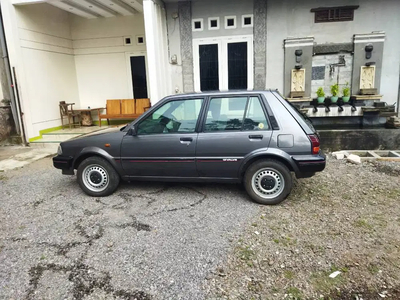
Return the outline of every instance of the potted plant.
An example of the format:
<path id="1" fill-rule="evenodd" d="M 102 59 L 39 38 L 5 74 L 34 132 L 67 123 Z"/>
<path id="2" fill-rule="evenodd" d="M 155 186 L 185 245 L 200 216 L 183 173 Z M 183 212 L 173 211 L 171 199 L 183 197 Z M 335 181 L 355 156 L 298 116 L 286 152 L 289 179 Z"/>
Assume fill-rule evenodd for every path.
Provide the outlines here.
<path id="1" fill-rule="evenodd" d="M 348 102 L 350 98 L 350 89 L 348 85 L 348 83 L 346 83 L 346 85 L 342 90 L 343 97 L 342 95 L 343 102 Z"/>
<path id="2" fill-rule="evenodd" d="M 322 87 L 319 87 L 316 93 L 318 98 L 317 97 L 318 103 L 323 103 L 325 100 L 325 95 L 324 91 Z"/>
<path id="3" fill-rule="evenodd" d="M 331 99 L 330 97 L 332 103 L 336 103 L 338 99 L 339 90 L 339 86 L 337 82 L 336 84 L 334 84 L 330 87 L 331 93 L 332 94 Z"/>

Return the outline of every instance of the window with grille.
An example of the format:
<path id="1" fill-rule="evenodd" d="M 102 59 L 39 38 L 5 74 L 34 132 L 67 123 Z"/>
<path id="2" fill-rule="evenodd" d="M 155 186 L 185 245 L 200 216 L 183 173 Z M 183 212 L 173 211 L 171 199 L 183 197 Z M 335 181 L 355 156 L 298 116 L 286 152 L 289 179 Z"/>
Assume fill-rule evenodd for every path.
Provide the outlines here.
<path id="1" fill-rule="evenodd" d="M 323 7 L 312 9 L 310 10 L 315 13 L 315 23 L 328 22 L 351 21 L 354 19 L 354 10 L 358 8 L 360 6 L 345 6 L 341 7 Z"/>

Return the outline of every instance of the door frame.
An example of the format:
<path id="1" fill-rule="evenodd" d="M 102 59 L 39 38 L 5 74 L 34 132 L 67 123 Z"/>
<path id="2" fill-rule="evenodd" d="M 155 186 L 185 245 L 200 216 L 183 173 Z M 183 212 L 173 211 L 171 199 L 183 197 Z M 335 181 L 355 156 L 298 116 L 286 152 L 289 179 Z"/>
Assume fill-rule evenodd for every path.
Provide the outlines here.
<path id="1" fill-rule="evenodd" d="M 146 80 L 147 85 L 147 89 L 148 99 L 150 94 L 150 89 L 149 84 L 150 86 L 148 71 L 147 53 L 144 51 L 136 51 L 134 52 L 125 52 L 125 57 L 127 68 L 127 73 L 128 83 L 127 81 L 128 87 L 128 94 L 132 97 L 130 98 L 135 99 L 134 95 L 133 82 L 131 70 L 131 64 L 130 59 L 131 57 L 135 57 L 144 56 L 145 60 Z"/>
<path id="2" fill-rule="evenodd" d="M 241 36 L 225 36 L 219 37 L 205 38 L 193 39 L 193 60 L 194 82 L 194 88 L 195 92 L 201 92 L 200 85 L 200 72 L 199 49 L 200 45 L 214 44 L 218 44 L 218 54 L 219 76 L 219 91 L 228 91 L 228 49 L 227 45 L 230 43 L 247 42 L 247 56 L 248 62 L 247 66 L 248 70 L 247 81 L 247 90 L 253 90 L 254 86 L 254 64 L 253 35 L 243 35 Z"/>

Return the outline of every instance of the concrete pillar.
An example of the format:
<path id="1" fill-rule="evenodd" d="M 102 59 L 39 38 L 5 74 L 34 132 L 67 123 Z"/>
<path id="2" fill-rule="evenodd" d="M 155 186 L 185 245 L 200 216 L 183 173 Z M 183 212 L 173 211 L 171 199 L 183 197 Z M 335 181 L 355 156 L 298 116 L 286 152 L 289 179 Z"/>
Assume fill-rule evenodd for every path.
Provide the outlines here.
<path id="1" fill-rule="evenodd" d="M 360 79 L 361 67 L 366 65 L 368 63 L 374 63 L 375 69 L 375 86 L 379 95 L 380 91 L 380 87 L 382 70 L 383 50 L 385 37 L 385 32 L 375 32 L 367 34 L 358 34 L 354 35 L 354 51 L 353 66 L 352 89 L 352 94 L 360 94 Z M 365 48 L 370 43 L 373 47 L 370 60 L 366 58 L 366 53 Z"/>
<path id="2" fill-rule="evenodd" d="M 267 1 L 263 0 L 254 0 L 254 13 L 253 11 L 254 19 L 253 33 L 254 39 L 254 89 L 259 90 L 264 90 L 266 87 L 266 63 L 267 55 L 266 51 L 267 35 Z"/>
<path id="3" fill-rule="evenodd" d="M 181 48 L 182 70 L 183 80 L 183 91 L 188 93 L 194 91 L 193 58 L 192 33 L 192 28 L 191 21 L 192 17 L 191 12 L 191 5 L 192 5 L 190 1 L 183 1 L 178 3 L 179 21 L 180 32 Z"/>
<path id="4" fill-rule="evenodd" d="M 313 48 L 314 42 L 314 37 L 306 37 L 304 38 L 289 38 L 284 41 L 285 52 L 284 57 L 284 96 L 289 97 L 291 90 L 291 71 L 295 68 L 296 64 L 296 59 L 295 50 L 302 50 L 301 60 L 299 64 L 302 65 L 301 69 L 305 69 L 305 90 L 304 97 L 311 97 L 311 89 L 312 67 Z"/>
<path id="5" fill-rule="evenodd" d="M 172 93 L 170 86 L 169 65 L 167 40 L 166 19 L 164 4 L 161 1 L 143 0 L 143 6 L 145 25 L 146 46 L 147 54 L 148 71 L 150 96 L 151 103 L 154 104 L 164 97 Z"/>

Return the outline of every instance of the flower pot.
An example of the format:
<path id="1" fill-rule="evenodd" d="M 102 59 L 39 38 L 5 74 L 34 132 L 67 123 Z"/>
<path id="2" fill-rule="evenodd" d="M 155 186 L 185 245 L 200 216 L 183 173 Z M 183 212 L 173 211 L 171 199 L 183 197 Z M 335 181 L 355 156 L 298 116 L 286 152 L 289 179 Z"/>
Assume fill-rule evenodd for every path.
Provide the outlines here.
<path id="1" fill-rule="evenodd" d="M 336 96 L 332 96 L 330 99 L 332 103 L 336 103 L 338 99 L 338 97 Z"/>
<path id="2" fill-rule="evenodd" d="M 319 97 L 317 98 L 318 102 L 319 103 L 324 103 L 325 99 L 325 97 Z"/>
<path id="3" fill-rule="evenodd" d="M 345 96 L 347 97 L 343 96 L 342 98 L 343 102 L 349 102 L 350 98 L 350 96 Z"/>

